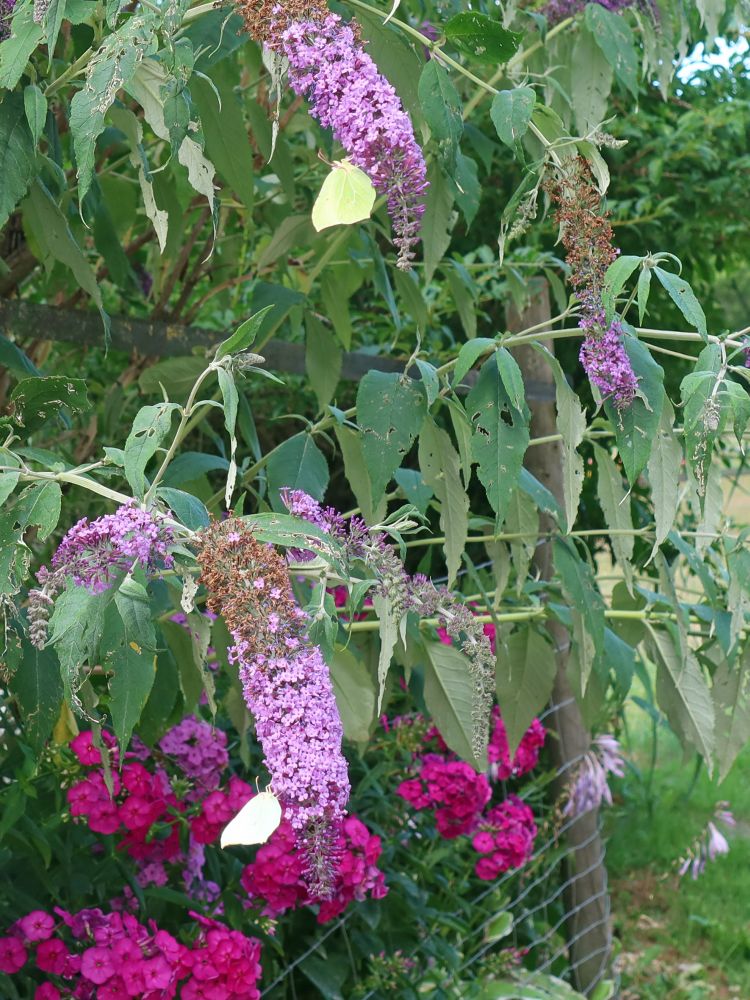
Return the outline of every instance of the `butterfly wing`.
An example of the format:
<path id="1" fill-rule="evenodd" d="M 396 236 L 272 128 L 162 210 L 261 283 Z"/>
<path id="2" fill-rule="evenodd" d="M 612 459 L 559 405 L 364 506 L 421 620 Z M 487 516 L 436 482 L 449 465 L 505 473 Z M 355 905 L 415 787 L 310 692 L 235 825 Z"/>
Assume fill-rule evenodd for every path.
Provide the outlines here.
<path id="1" fill-rule="evenodd" d="M 281 823 L 282 811 L 279 801 L 272 792 L 261 792 L 248 801 L 239 812 L 227 825 L 221 833 L 220 844 L 222 848 L 233 845 L 248 845 L 265 843 Z"/>

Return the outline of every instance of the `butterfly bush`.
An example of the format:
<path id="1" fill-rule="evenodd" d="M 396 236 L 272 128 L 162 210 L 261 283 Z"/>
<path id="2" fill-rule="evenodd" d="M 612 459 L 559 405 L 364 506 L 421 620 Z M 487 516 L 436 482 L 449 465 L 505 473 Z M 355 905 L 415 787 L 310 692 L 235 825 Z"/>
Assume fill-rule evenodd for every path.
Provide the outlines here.
<path id="1" fill-rule="evenodd" d="M 131 913 L 91 908 L 72 913 L 55 906 L 53 913 L 33 911 L 16 922 L 0 940 L 0 972 L 15 975 L 27 966 L 45 975 L 45 981 L 35 989 L 34 1000 L 60 1000 L 71 996 L 81 1000 L 121 1000 L 126 997 L 138 997 L 142 1000 L 169 1000 L 179 995 L 182 1000 L 257 1000 L 260 995 L 257 985 L 261 975 L 260 942 L 213 920 L 191 912 L 191 916 L 200 928 L 197 938 L 187 946 L 151 921 L 143 926 Z"/>
<path id="2" fill-rule="evenodd" d="M 591 181 L 587 165 L 580 157 L 562 169 L 559 178 L 546 187 L 557 206 L 555 218 L 560 227 L 561 237 L 570 271 L 570 281 L 581 303 L 581 316 L 579 327 L 585 332 L 579 358 L 592 384 L 619 409 L 628 407 L 634 399 L 637 389 L 637 380 L 623 342 L 624 334 L 621 323 L 616 319 L 608 324 L 602 299 L 606 272 L 620 252 L 612 245 L 613 231 L 606 214 L 600 210 L 601 196 Z"/>
<path id="3" fill-rule="evenodd" d="M 376 190 L 386 195 L 398 256 L 397 267 L 410 270 L 425 208 L 424 195 L 428 186 L 424 156 L 415 138 L 412 124 L 394 88 L 380 72 L 357 38 L 354 30 L 337 15 L 329 13 L 321 19 L 293 21 L 279 24 L 278 48 L 289 62 L 289 80 L 293 89 L 308 100 L 311 113 L 324 128 L 330 128 L 334 137 L 344 148 L 350 161 L 369 176 Z"/>
<path id="4" fill-rule="evenodd" d="M 235 644 L 228 652 L 230 660 L 238 665 L 245 701 L 255 720 L 256 734 L 261 743 L 273 790 L 308 857 L 307 879 L 312 893 L 323 899 L 332 889 L 337 839 L 350 791 L 347 768 L 341 749 L 343 730 L 326 664 L 319 649 L 307 640 L 308 618 L 293 599 L 285 560 L 270 546 L 259 543 L 239 519 L 230 518 L 209 528 L 201 535 L 198 554 L 202 582 L 207 586 L 209 608 L 223 615 Z"/>
<path id="5" fill-rule="evenodd" d="M 94 594 L 105 592 L 137 564 L 150 574 L 159 566 L 170 567 L 173 562 L 169 547 L 174 543 L 174 533 L 167 516 L 155 510 L 144 510 L 133 499 L 119 507 L 115 513 L 102 516 L 92 521 L 84 517 L 66 533 L 51 560 L 51 567 L 42 566 L 36 576 L 41 587 L 29 590 L 28 617 L 29 640 L 38 648 L 43 648 L 47 638 L 48 620 L 56 597 L 65 587 L 68 580 Z"/>
<path id="6" fill-rule="evenodd" d="M 356 516 L 346 520 L 334 508 L 325 507 L 301 490 L 284 490 L 281 497 L 291 514 L 309 521 L 337 542 L 350 562 L 363 562 L 375 579 L 370 593 L 381 597 L 389 604 L 393 618 L 398 621 L 410 611 L 421 617 L 438 616 L 447 641 L 455 642 L 467 657 L 474 685 L 472 711 L 473 730 L 472 748 L 476 757 L 480 759 L 486 749 L 488 724 L 495 683 L 495 658 L 489 632 L 478 622 L 470 607 L 456 597 L 445 587 L 437 587 L 423 574 L 408 574 L 384 531 L 369 529 L 364 521 Z M 300 553 L 294 551 L 291 556 L 296 559 Z"/>

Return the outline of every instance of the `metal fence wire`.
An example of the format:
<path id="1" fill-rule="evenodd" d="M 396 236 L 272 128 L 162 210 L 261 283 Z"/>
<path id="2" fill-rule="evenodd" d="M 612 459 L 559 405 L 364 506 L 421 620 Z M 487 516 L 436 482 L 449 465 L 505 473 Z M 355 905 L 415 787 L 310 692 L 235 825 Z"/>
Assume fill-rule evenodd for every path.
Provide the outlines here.
<path id="1" fill-rule="evenodd" d="M 457 946 L 463 958 L 445 974 L 435 992 L 444 997 L 461 998 L 467 981 L 475 978 L 478 971 L 492 979 L 498 955 L 516 953 L 521 960 L 513 968 L 513 977 L 522 985 L 526 976 L 531 980 L 531 973 L 549 973 L 567 980 L 589 996 L 603 979 L 611 977 L 611 919 L 603 842 L 598 815 L 566 815 L 559 800 L 546 806 L 546 815 L 536 817 L 539 831 L 533 855 L 521 869 L 506 872 L 443 917 L 446 922 L 462 916 L 469 910 L 481 913 L 493 896 L 497 902 L 472 930 L 458 937 Z M 260 997 L 280 999 L 295 995 L 288 982 L 302 964 L 319 951 L 324 958 L 327 945 L 335 935 L 347 933 L 347 925 L 358 916 L 356 904 L 324 930 L 305 952 L 288 963 L 275 979 L 264 987 Z M 416 977 L 430 965 L 430 933 L 426 932 L 418 945 L 402 956 L 406 965 L 414 967 Z M 586 753 L 561 764 L 550 781 L 550 788 L 560 789 L 572 780 Z M 499 919 L 507 913 L 512 915 L 512 928 L 499 934 L 492 931 Z M 386 995 L 380 987 L 357 994 L 358 1000 L 372 1000 Z M 566 704 L 552 705 L 539 717 L 542 721 Z M 587 833 L 582 837 L 577 825 L 585 823 Z M 586 856 L 586 864 L 580 865 L 580 856 Z M 387 996 L 398 996 L 389 989 Z M 310 996 L 308 982 L 305 995 Z"/>

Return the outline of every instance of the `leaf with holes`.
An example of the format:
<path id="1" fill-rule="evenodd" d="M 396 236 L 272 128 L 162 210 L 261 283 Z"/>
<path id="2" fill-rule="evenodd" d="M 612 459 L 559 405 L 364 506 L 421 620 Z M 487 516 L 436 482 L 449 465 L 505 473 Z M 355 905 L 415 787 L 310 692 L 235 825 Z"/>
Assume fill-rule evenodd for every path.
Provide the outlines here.
<path id="1" fill-rule="evenodd" d="M 357 412 L 364 456 L 371 480 L 373 504 L 377 506 L 394 473 L 411 447 L 421 427 L 427 411 L 426 395 L 422 384 L 404 375 L 374 371 L 369 371 L 361 381 L 357 395 Z"/>
<path id="2" fill-rule="evenodd" d="M 478 60 L 496 65 L 507 62 L 516 52 L 523 37 L 521 33 L 511 31 L 505 28 L 497 21 L 485 14 L 472 11 L 467 11 L 455 15 L 445 24 L 444 31 L 447 39 L 461 51 Z"/>
<path id="3" fill-rule="evenodd" d="M 145 468 L 169 433 L 174 411 L 179 409 L 179 404 L 165 402 L 142 407 L 137 414 L 124 447 L 124 467 L 127 480 L 136 495 L 141 497 L 146 491 Z"/>

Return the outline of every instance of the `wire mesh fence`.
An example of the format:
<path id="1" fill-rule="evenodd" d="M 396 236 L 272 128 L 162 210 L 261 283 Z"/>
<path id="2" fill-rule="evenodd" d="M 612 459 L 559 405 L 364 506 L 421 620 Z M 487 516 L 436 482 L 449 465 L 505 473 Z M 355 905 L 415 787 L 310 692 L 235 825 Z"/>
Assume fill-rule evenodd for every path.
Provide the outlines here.
<path id="1" fill-rule="evenodd" d="M 466 995 L 466 982 L 510 975 L 521 985 L 543 972 L 564 979 L 589 996 L 604 979 L 610 979 L 611 924 L 604 849 L 597 812 L 577 813 L 565 808 L 570 799 L 566 791 L 574 782 L 587 754 L 580 754 L 545 775 L 544 805 L 540 806 L 537 792 L 534 804 L 538 833 L 533 854 L 520 869 L 509 870 L 468 897 L 456 898 L 454 909 L 440 915 L 440 929 L 431 929 L 427 923 L 417 943 L 401 956 L 403 966 L 413 970 L 415 989 L 419 988 L 419 977 L 435 963 L 435 935 L 472 914 L 472 927 L 456 931 L 453 946 L 457 957 L 450 968 L 441 968 L 434 996 L 459 998 Z M 320 933 L 314 942 L 301 954 L 293 958 L 263 989 L 260 996 L 277 1000 L 298 995 L 292 985 L 296 972 L 316 954 L 325 957 L 330 942 L 338 935 L 346 936 L 359 919 L 356 905 Z M 415 831 L 413 840 L 407 840 L 396 857 L 402 859 L 405 872 L 419 845 L 419 833 Z M 357 994 L 357 1000 L 366 1000 L 396 994 L 375 986 Z M 542 722 L 564 706 L 558 703 L 539 716 Z M 585 836 L 580 836 L 580 824 L 586 824 Z"/>

